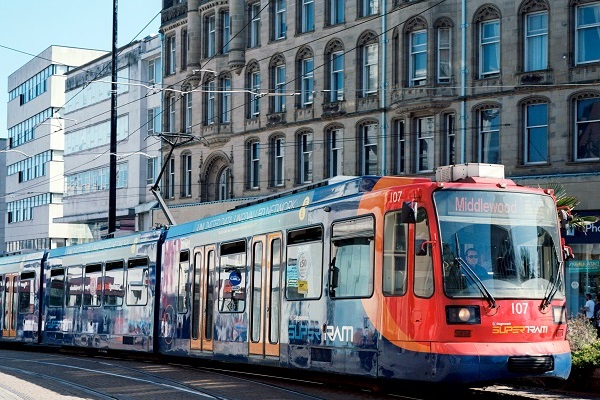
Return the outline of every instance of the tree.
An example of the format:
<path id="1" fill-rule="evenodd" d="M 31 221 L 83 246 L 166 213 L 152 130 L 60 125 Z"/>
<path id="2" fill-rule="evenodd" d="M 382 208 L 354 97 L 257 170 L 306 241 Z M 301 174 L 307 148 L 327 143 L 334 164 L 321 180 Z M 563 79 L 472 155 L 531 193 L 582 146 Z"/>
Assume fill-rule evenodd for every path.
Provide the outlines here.
<path id="1" fill-rule="evenodd" d="M 598 217 L 594 216 L 580 216 L 574 213 L 573 214 L 573 209 L 581 203 L 577 197 L 567 195 L 566 191 L 562 185 L 552 183 L 547 185 L 548 188 L 554 190 L 554 194 L 556 198 L 557 207 L 560 213 L 562 211 L 568 211 L 570 217 L 565 228 L 572 228 L 586 233 L 586 225 L 592 224 L 598 221 Z"/>

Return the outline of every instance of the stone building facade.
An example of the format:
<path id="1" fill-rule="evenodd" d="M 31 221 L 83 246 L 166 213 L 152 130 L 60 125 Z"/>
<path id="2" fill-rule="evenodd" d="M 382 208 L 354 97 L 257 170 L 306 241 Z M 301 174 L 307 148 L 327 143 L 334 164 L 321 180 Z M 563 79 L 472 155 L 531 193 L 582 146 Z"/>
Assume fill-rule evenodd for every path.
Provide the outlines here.
<path id="1" fill-rule="evenodd" d="M 541 186 L 555 182 L 580 199 L 579 212 L 600 215 L 600 91 L 600 1 L 584 0 L 485 0 L 410 1 L 406 0 L 278 0 L 274 1 L 216 0 L 163 0 L 162 16 L 164 79 L 164 132 L 188 132 L 188 141 L 174 149 L 163 188 L 170 206 L 264 195 L 340 175 L 380 174 L 433 176 L 436 166 L 475 162 L 505 164 L 506 175 L 523 185 Z M 600 280 L 589 263 L 570 280 L 579 282 L 575 295 L 600 290 Z M 592 243 L 579 243 L 572 237 L 577 260 L 600 259 L 600 237 Z M 183 218 L 194 218 L 192 211 Z"/>

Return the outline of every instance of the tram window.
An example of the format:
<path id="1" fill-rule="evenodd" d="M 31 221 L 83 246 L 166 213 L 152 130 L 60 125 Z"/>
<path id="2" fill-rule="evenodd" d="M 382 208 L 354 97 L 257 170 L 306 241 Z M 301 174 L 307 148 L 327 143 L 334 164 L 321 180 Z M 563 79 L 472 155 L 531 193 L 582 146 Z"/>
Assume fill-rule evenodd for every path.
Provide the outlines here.
<path id="1" fill-rule="evenodd" d="M 127 297 L 126 301 L 127 305 L 138 306 L 147 305 L 148 299 L 148 260 L 144 257 L 139 259 L 131 259 L 128 261 L 127 278 Z"/>
<path id="2" fill-rule="evenodd" d="M 277 343 L 279 340 L 279 325 L 280 303 L 280 281 L 281 259 L 281 239 L 277 238 L 272 241 L 271 248 L 271 289 L 269 313 L 270 328 L 269 333 L 269 339 L 270 343 Z"/>
<path id="3" fill-rule="evenodd" d="M 215 261 L 216 258 L 214 250 L 209 250 L 207 258 L 207 267 L 206 271 L 207 275 L 206 278 L 207 282 L 206 291 L 206 303 L 205 308 L 206 312 L 205 331 L 205 336 L 207 340 L 212 340 L 213 332 L 214 299 L 214 283 Z"/>
<path id="4" fill-rule="evenodd" d="M 190 284 L 189 280 L 190 266 L 190 255 L 189 250 L 185 250 L 180 252 L 179 258 L 179 273 L 178 294 L 177 309 L 178 313 L 186 313 L 188 308 L 188 299 L 190 291 L 189 288 Z"/>
<path id="5" fill-rule="evenodd" d="M 124 262 L 120 260 L 118 261 L 113 261 L 105 263 L 105 273 L 102 284 L 103 290 L 103 303 L 105 307 L 118 306 L 123 306 L 124 290 Z"/>
<path id="6" fill-rule="evenodd" d="M 419 208 L 417 215 L 417 220 L 415 225 L 414 262 L 414 292 L 416 296 L 423 297 L 430 297 L 433 293 L 433 268 L 429 240 L 430 242 L 429 226 L 426 213 L 424 208 Z"/>
<path id="7" fill-rule="evenodd" d="M 261 338 L 261 326 L 260 322 L 262 305 L 261 302 L 262 285 L 263 255 L 263 242 L 256 242 L 253 247 L 252 264 L 252 277 L 251 308 L 252 312 L 251 317 L 251 325 L 250 340 L 253 342 L 258 342 Z"/>
<path id="8" fill-rule="evenodd" d="M 384 295 L 397 296 L 406 294 L 406 256 L 407 246 L 408 224 L 402 224 L 402 219 L 401 212 L 390 212 L 385 215 L 384 223 L 383 254 L 383 279 L 382 286 Z"/>
<path id="9" fill-rule="evenodd" d="M 85 272 L 83 292 L 83 306 L 100 306 L 102 289 L 101 279 L 102 275 L 102 265 L 98 263 L 85 266 Z"/>
<path id="10" fill-rule="evenodd" d="M 318 226 L 305 229 L 288 232 L 287 259 L 287 264 L 285 277 L 286 287 L 286 298 L 290 300 L 313 299 L 318 299 L 321 295 L 322 280 L 323 238 L 323 231 L 322 227 Z"/>
<path id="11" fill-rule="evenodd" d="M 82 266 L 74 266 L 67 269 L 67 291 L 66 295 L 68 307 L 77 307 L 81 306 L 82 302 L 82 291 L 83 287 Z"/>
<path id="12" fill-rule="evenodd" d="M 246 295 L 246 242 L 244 240 L 231 243 L 222 244 L 220 248 L 219 283 L 219 311 L 223 313 L 236 313 L 245 311 Z"/>
<path id="13" fill-rule="evenodd" d="M 193 274 L 193 280 L 192 293 L 191 297 L 192 301 L 191 328 L 191 335 L 192 339 L 198 339 L 200 336 L 200 321 L 201 309 L 200 311 L 201 303 L 201 275 L 203 263 L 203 257 L 204 255 L 202 251 L 198 251 L 194 253 Z"/>
<path id="14" fill-rule="evenodd" d="M 49 307 L 63 307 L 65 288 L 65 270 L 62 268 L 55 268 L 50 271 L 49 298 Z"/>
<path id="15" fill-rule="evenodd" d="M 331 297 L 339 298 L 358 297 L 370 297 L 373 292 L 374 256 L 374 222 L 372 217 L 337 222 L 332 225 L 331 245 L 332 245 L 329 282 L 330 288 L 329 293 Z"/>
<path id="16" fill-rule="evenodd" d="M 25 272 L 21 274 L 19 286 L 19 313 L 34 313 L 34 288 L 35 272 Z"/>

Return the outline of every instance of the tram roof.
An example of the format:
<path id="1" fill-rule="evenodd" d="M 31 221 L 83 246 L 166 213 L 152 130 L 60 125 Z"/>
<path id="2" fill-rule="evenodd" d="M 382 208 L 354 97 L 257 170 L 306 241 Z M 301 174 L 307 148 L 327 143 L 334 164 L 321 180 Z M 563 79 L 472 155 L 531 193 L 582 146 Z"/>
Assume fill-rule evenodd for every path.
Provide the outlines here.
<path id="1" fill-rule="evenodd" d="M 371 175 L 365 176 L 340 176 L 312 184 L 277 193 L 273 195 L 262 197 L 237 206 L 229 211 L 193 221 L 170 227 L 167 232 L 167 237 L 175 237 L 185 235 L 194 232 L 206 230 L 233 223 L 254 219 L 285 212 L 305 206 L 352 196 L 371 191 L 375 185 L 382 177 Z"/>
<path id="2" fill-rule="evenodd" d="M 142 232 L 120 237 L 102 240 L 78 245 L 61 247 L 49 250 L 49 257 L 59 257 L 73 254 L 77 254 L 120 247 L 132 246 L 149 242 L 157 241 L 162 233 L 162 230 L 153 230 L 155 231 Z"/>

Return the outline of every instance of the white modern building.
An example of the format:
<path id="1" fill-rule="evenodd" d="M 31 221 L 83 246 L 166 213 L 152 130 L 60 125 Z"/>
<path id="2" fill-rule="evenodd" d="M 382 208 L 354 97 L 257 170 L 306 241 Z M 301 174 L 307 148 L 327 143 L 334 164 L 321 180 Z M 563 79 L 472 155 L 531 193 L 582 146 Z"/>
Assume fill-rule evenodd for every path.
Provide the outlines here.
<path id="1" fill-rule="evenodd" d="M 108 228 L 109 168 L 111 156 L 117 156 L 116 196 L 117 200 L 115 237 L 135 231 L 152 228 L 151 210 L 157 203 L 150 190 L 160 169 L 160 138 L 154 134 L 160 132 L 161 120 L 161 93 L 160 89 L 162 70 L 160 37 L 154 35 L 127 45 L 118 50 L 117 65 L 117 155 L 110 154 L 111 120 L 111 69 L 112 53 L 98 58 L 66 73 L 65 138 L 64 155 L 65 175 L 64 216 L 55 220 L 65 223 L 85 224 L 94 241 L 106 237 Z"/>
<path id="2" fill-rule="evenodd" d="M 4 233 L 5 225 L 5 218 L 0 218 L 0 256 L 6 253 L 6 246 Z M 6 189 L 5 185 L 0 185 L 0 215 L 6 215 L 6 202 L 5 195 Z M 4 151 L 7 145 L 7 140 L 3 138 L 0 138 L 0 166 L 6 166 L 6 154 Z M 0 168 L 0 182 L 4 182 L 6 178 L 6 168 Z"/>
<path id="3" fill-rule="evenodd" d="M 59 247 L 90 238 L 90 233 L 80 225 L 53 222 L 63 215 L 64 178 L 63 173 L 64 126 L 63 111 L 65 103 L 65 72 L 107 53 L 103 51 L 57 46 L 50 46 L 8 77 L 9 100 L 7 106 L 8 145 L 4 146 L 6 160 L 1 167 L 5 167 L 6 177 L 3 183 L 6 192 L 3 198 L 7 212 L 1 214 L 5 224 L 4 231 L 6 252 L 16 252 Z"/>

